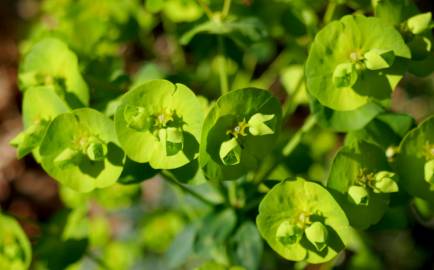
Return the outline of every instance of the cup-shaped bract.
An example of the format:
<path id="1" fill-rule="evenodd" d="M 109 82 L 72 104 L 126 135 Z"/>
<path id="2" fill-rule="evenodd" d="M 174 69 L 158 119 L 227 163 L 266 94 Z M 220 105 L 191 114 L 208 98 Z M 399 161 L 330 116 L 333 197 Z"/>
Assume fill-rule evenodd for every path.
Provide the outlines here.
<path id="1" fill-rule="evenodd" d="M 382 171 L 386 171 L 390 170 L 385 154 L 384 150 L 372 144 L 362 141 L 355 141 L 353 144 L 347 145 L 339 150 L 334 159 L 327 182 L 327 187 L 345 212 L 352 226 L 361 229 L 366 229 L 371 225 L 377 223 L 382 217 L 387 209 L 390 198 L 390 192 L 380 192 L 376 186 L 377 184 L 376 174 Z"/>
<path id="2" fill-rule="evenodd" d="M 266 195 L 261 202 L 259 208 L 259 214 L 256 220 L 258 229 L 260 233 L 270 246 L 274 250 L 283 257 L 289 260 L 298 261 L 305 261 L 311 263 L 320 263 L 328 261 L 335 257 L 344 248 L 348 241 L 348 235 L 350 227 L 344 212 L 339 205 L 328 191 L 318 183 L 310 182 L 298 177 L 297 179 L 285 181 L 274 186 Z"/>
<path id="3" fill-rule="evenodd" d="M 332 109 L 340 111 L 350 111 L 358 108 L 373 100 L 387 100 L 401 78 L 404 71 L 400 64 L 390 68 L 384 63 L 390 63 L 390 55 L 393 51 L 393 57 L 410 58 L 410 52 L 399 32 L 379 19 L 370 17 L 348 15 L 325 26 L 317 35 L 311 47 L 306 64 L 306 79 L 308 91 L 322 104 Z M 378 69 L 381 65 L 382 70 L 371 70 L 367 67 Z M 380 56 L 371 52 L 383 52 Z M 366 59 L 367 52 L 369 57 Z"/>
<path id="4" fill-rule="evenodd" d="M 96 188 L 102 188 L 107 187 L 115 183 L 122 172 L 125 156 L 119 145 L 116 135 L 113 121 L 108 118 L 101 113 L 92 109 L 86 108 L 74 110 L 57 116 L 51 123 L 40 146 L 39 152 L 42 160 L 42 165 L 47 173 L 62 184 L 78 192 L 88 192 Z"/>
<path id="5" fill-rule="evenodd" d="M 405 136 L 400 145 L 400 151 L 397 158 L 397 171 L 399 175 L 403 186 L 407 192 L 414 196 L 419 197 L 432 203 L 434 203 L 434 184 L 430 181 L 433 173 L 430 169 L 433 170 L 434 166 L 430 165 L 434 157 L 434 116 L 431 116 L 420 124 L 419 126 L 411 131 Z"/>
<path id="6" fill-rule="evenodd" d="M 233 180 L 243 175 L 248 171 L 256 168 L 260 160 L 272 150 L 280 131 L 281 121 L 281 107 L 277 99 L 269 92 L 264 90 L 253 88 L 247 88 L 232 91 L 227 94 L 220 97 L 213 106 L 205 119 L 202 131 L 199 160 L 200 166 L 204 171 L 205 175 L 210 179 L 219 180 Z"/>
<path id="7" fill-rule="evenodd" d="M 37 149 L 43 138 L 50 122 L 59 114 L 69 111 L 69 107 L 55 92 L 52 88 L 44 86 L 30 88 L 24 93 L 22 109 L 23 107 L 23 117 L 24 131 L 19 134 L 16 138 L 11 141 L 11 144 L 17 147 L 18 157 L 21 158 L 32 151 L 35 158 L 39 161 L 40 159 Z"/>
<path id="8" fill-rule="evenodd" d="M 76 55 L 70 50 L 64 42 L 58 39 L 49 37 L 43 39 L 34 45 L 24 57 L 20 65 L 18 77 L 20 89 L 24 91 L 32 87 L 39 86 L 49 86 L 55 89 L 58 94 L 71 106 L 75 108 L 86 106 L 89 102 L 89 90 L 80 72 Z"/>
<path id="9" fill-rule="evenodd" d="M 25 270 L 29 268 L 31 260 L 31 248 L 30 243 L 22 229 L 16 220 L 11 217 L 5 215 L 0 213 L 0 269 Z"/>
<path id="10" fill-rule="evenodd" d="M 194 160 L 198 156 L 200 135 L 203 118 L 203 112 L 202 107 L 194 93 L 188 88 L 181 84 L 174 84 L 165 80 L 153 80 L 136 87 L 124 95 L 115 115 L 115 125 L 118 138 L 126 154 L 131 160 L 142 163 L 148 162 L 154 169 L 171 169 L 178 168 Z"/>

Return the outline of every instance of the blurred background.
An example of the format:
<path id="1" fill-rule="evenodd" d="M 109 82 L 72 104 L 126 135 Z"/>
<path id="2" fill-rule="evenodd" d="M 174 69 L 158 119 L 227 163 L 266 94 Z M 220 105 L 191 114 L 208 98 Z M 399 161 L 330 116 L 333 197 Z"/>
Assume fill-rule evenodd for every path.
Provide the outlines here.
<path id="1" fill-rule="evenodd" d="M 193 1 L 173 1 L 159 13 L 149 12 L 144 1 L 80 1 L 87 4 L 74 6 L 74 0 L 0 0 L 0 200 L 1 210 L 17 218 L 34 246 L 35 269 L 164 269 L 172 268 L 191 269 L 204 257 L 214 257 L 205 252 L 218 254 L 218 251 L 196 251 L 194 257 L 183 253 L 188 246 L 183 240 L 174 247 L 173 240 L 181 234 L 188 243 L 189 221 L 207 214 L 206 206 L 165 184 L 158 175 L 138 185 L 124 186 L 118 185 L 100 194 L 96 193 L 83 198 L 59 187 L 30 156 L 17 161 L 15 149 L 8 142 L 22 130 L 22 122 L 20 113 L 21 95 L 18 88 L 17 75 L 20 58 L 36 40 L 50 32 L 63 38 L 78 55 L 83 73 L 92 91 L 92 106 L 104 111 L 110 111 L 110 100 L 124 93 L 128 87 L 149 79 L 165 78 L 188 85 L 199 94 L 211 98 L 219 96 L 218 74 L 215 55 L 214 40 L 206 36 L 196 37 L 189 45 L 180 44 L 179 37 L 197 19 L 203 17 L 203 10 Z M 285 103 L 295 86 L 285 78 L 296 75 L 306 56 L 306 47 L 319 25 L 315 14 L 324 14 L 327 1 L 269 1 L 243 0 L 234 2 L 233 9 L 238 15 L 259 14 L 269 33 L 269 37 L 247 50 L 237 48 L 236 44 L 226 43 L 226 50 L 229 54 L 228 71 L 234 89 L 252 85 L 270 89 Z M 351 250 L 337 264 L 340 269 L 434 269 L 434 234 L 432 222 L 420 222 L 412 216 L 410 208 L 394 210 L 387 218 L 394 226 L 384 229 L 381 222 L 366 233 L 368 251 L 351 261 Z M 293 157 L 286 161 L 291 172 L 320 180 L 326 175 L 330 160 L 342 142 L 344 136 L 319 128 L 315 134 L 307 137 Z M 429 73 L 419 79 L 407 74 L 393 95 L 393 110 L 408 113 L 420 120 L 434 112 L 434 76 Z M 329 269 L 331 265 L 309 266 L 285 262 L 266 247 L 259 269 Z M 358 9 L 370 14 L 370 1 L 348 1 L 335 12 L 336 17 Z M 308 102 L 301 102 L 287 125 L 295 130 L 302 123 L 309 111 Z M 70 233 L 76 236 L 72 242 L 62 242 L 55 238 L 72 222 L 74 227 L 90 231 L 90 239 L 81 238 L 85 233 L 75 229 Z M 415 3 L 424 12 L 432 10 L 432 0 L 420 0 Z M 205 187 L 199 187 L 211 198 L 220 199 Z M 89 217 L 86 224 L 79 223 L 82 216 Z M 222 5 L 217 1 L 211 1 L 210 7 Z M 203 249 L 209 248 L 205 240 Z M 317 148 L 311 147 L 315 140 Z"/>

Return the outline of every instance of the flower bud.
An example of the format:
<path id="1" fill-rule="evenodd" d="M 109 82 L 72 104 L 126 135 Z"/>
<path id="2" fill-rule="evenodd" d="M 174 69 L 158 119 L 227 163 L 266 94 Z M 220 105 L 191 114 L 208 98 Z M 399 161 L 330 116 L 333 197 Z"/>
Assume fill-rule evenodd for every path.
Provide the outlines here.
<path id="1" fill-rule="evenodd" d="M 385 171 L 381 171 L 377 173 L 376 173 L 374 177 L 375 181 L 374 182 L 373 191 L 376 193 L 389 193 L 398 192 L 399 188 L 397 184 L 398 176 L 393 172 Z"/>
<path id="2" fill-rule="evenodd" d="M 232 139 L 226 141 L 221 144 L 219 154 L 220 158 L 223 163 L 224 164 L 229 166 L 238 164 L 240 163 L 241 151 L 242 150 L 236 138 L 232 138 Z"/>
<path id="3" fill-rule="evenodd" d="M 367 190 L 363 187 L 354 185 L 348 189 L 348 196 L 350 200 L 351 201 L 357 205 L 368 205 L 369 201 L 369 194 Z"/>
<path id="4" fill-rule="evenodd" d="M 165 144 L 166 154 L 167 156 L 171 156 L 176 154 L 183 149 L 184 138 L 183 137 L 183 133 L 182 129 L 173 127 L 167 127 L 169 128 L 161 129 L 159 131 L 159 135 L 160 141 L 161 141 Z"/>
<path id="5" fill-rule="evenodd" d="M 326 243 L 328 235 L 328 231 L 326 227 L 320 222 L 313 222 L 310 226 L 305 229 L 306 238 L 316 247 L 318 251 L 322 251 L 327 245 Z"/>
<path id="6" fill-rule="evenodd" d="M 419 34 L 423 32 L 429 28 L 430 26 L 431 20 L 431 16 L 432 18 L 431 12 L 427 12 L 425 13 L 419 14 L 412 17 L 407 20 L 407 26 L 411 33 L 415 34 Z"/>
<path id="7" fill-rule="evenodd" d="M 434 185 L 434 159 L 431 159 L 426 162 L 424 166 L 424 177 L 425 181 L 431 184 L 432 185 Z"/>
<path id="8" fill-rule="evenodd" d="M 86 153 L 89 159 L 93 161 L 99 161 L 104 159 L 107 154 L 107 145 L 104 143 L 100 141 L 94 141 L 96 142 L 91 142 L 88 146 L 86 150 Z"/>
<path id="9" fill-rule="evenodd" d="M 351 63 L 342 63 L 344 64 L 339 64 L 335 69 L 333 75 L 333 82 L 335 86 L 339 88 L 344 87 L 350 87 L 354 85 L 357 80 L 358 76 L 357 72 L 353 64 Z"/>
<path id="10" fill-rule="evenodd" d="M 296 243 L 300 241 L 303 235 L 303 230 L 299 227 L 287 221 L 283 221 L 279 226 L 277 229 L 276 233 L 276 237 L 279 242 L 284 245 L 291 245 Z"/>
<path id="11" fill-rule="evenodd" d="M 148 117 L 145 112 L 145 109 L 142 107 L 131 105 L 129 105 L 129 104 L 125 106 L 123 115 L 128 127 L 133 129 L 137 131 L 142 131 L 149 128 L 148 121 Z"/>

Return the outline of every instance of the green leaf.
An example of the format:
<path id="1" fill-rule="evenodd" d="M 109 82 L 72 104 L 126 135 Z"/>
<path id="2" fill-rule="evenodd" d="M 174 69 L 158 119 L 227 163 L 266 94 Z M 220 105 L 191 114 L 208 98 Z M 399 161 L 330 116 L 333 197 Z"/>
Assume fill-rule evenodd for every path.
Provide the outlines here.
<path id="1" fill-rule="evenodd" d="M 320 222 L 316 221 L 317 222 L 314 222 L 305 229 L 306 238 L 313 244 L 314 244 L 318 251 L 322 251 L 327 246 L 326 242 L 328 237 L 328 231 L 326 227 Z"/>
<path id="2" fill-rule="evenodd" d="M 327 186 L 334 197 L 345 212 L 352 226 L 356 228 L 366 229 L 371 225 L 377 223 L 382 217 L 387 208 L 390 198 L 390 194 L 386 193 L 375 193 L 372 187 L 372 183 L 375 173 L 382 171 L 390 171 L 390 167 L 386 158 L 384 150 L 372 144 L 362 141 L 356 141 L 351 144 L 347 145 L 339 150 L 334 159 L 332 164 L 327 182 Z M 366 206 L 366 198 L 365 190 L 368 191 L 369 202 Z M 361 188 L 352 188 L 354 186 L 364 187 L 365 192 Z M 350 195 L 354 202 L 347 197 Z M 351 194 L 348 193 L 351 189 Z"/>
<path id="3" fill-rule="evenodd" d="M 416 65 L 418 61 L 426 60 L 431 55 L 432 55 L 431 51 L 432 47 L 432 42 L 430 38 L 422 35 L 415 35 L 411 40 L 408 44 L 408 45 L 411 50 L 412 56 L 412 60 L 416 61 Z"/>
<path id="4" fill-rule="evenodd" d="M 248 171 L 256 168 L 259 163 L 272 149 L 275 144 L 280 131 L 281 121 L 281 107 L 277 99 L 271 95 L 269 91 L 252 88 L 245 88 L 247 89 L 234 90 L 219 98 L 210 110 L 204 122 L 200 146 L 199 164 L 207 178 L 217 180 L 229 180 L 238 178 Z M 259 136 L 253 136 L 247 129 L 249 125 L 245 121 L 258 113 L 265 116 L 270 115 L 274 115 L 270 125 L 275 133 Z M 241 149 L 239 160 L 237 164 L 228 166 L 222 160 L 220 153 L 222 143 L 228 141 L 235 136 Z M 234 141 L 224 145 L 235 146 Z M 224 154 L 232 147 L 229 147 L 222 153 Z M 234 152 L 238 155 L 238 150 Z"/>
<path id="5" fill-rule="evenodd" d="M 411 195 L 425 200 L 431 203 L 434 203 L 434 190 L 431 189 L 431 184 L 425 178 L 425 164 L 429 161 L 433 159 L 434 145 L 434 117 L 432 116 L 420 123 L 418 127 L 412 130 L 405 136 L 400 145 L 400 151 L 396 161 L 396 169 L 400 179 L 400 185 Z"/>
<path id="6" fill-rule="evenodd" d="M 172 21 L 176 23 L 187 22 L 192 22 L 197 20 L 204 14 L 202 9 L 195 0 L 165 0 L 165 6 L 164 4 L 163 14 Z"/>
<path id="7" fill-rule="evenodd" d="M 65 269 L 70 265 L 80 260 L 84 255 L 88 247 L 89 241 L 83 236 L 88 233 L 86 212 L 82 211 L 87 209 L 82 207 L 82 206 L 74 210 L 63 209 L 50 219 L 50 222 L 42 227 L 42 234 L 45 236 L 38 240 L 34 248 L 35 257 L 38 263 L 44 266 L 48 269 Z"/>
<path id="8" fill-rule="evenodd" d="M 345 16 L 339 21 L 335 21 L 325 26 L 316 36 L 311 46 L 306 64 L 306 78 L 307 88 L 311 95 L 317 99 L 323 105 L 338 111 L 350 111 L 359 108 L 373 100 L 382 101 L 387 101 L 404 73 L 404 67 L 399 66 L 400 62 L 395 61 L 394 68 L 378 71 L 366 69 L 363 64 L 363 55 L 374 48 L 384 51 L 392 51 L 397 58 L 411 58 L 410 52 L 399 32 L 392 27 L 384 23 L 378 18 L 359 16 Z M 337 87 L 333 80 L 333 75 L 337 67 L 345 63 L 353 63 L 358 71 L 358 78 L 354 85 L 345 87 Z M 351 85 L 351 80 L 347 80 L 347 85 Z"/>
<path id="9" fill-rule="evenodd" d="M 13 139 L 10 142 L 11 145 L 17 148 L 18 158 L 21 158 L 30 153 L 34 150 L 39 146 L 48 127 L 50 121 L 41 121 L 34 124 L 29 127 L 24 131 L 19 134 Z"/>
<path id="10" fill-rule="evenodd" d="M 24 131 L 11 141 L 12 145 L 18 148 L 18 158 L 21 158 L 31 152 L 32 152 L 36 160 L 40 162 L 39 146 L 52 119 L 61 113 L 66 112 L 70 109 L 68 106 L 55 92 L 51 87 L 31 87 L 24 93 L 23 102 L 23 117 Z"/>
<path id="11" fill-rule="evenodd" d="M 245 221 L 239 227 L 232 238 L 230 240 L 231 253 L 234 263 L 238 265 L 242 266 L 246 269 L 254 270 L 259 269 L 263 252 L 263 243 L 258 231 L 254 223 L 250 221 Z"/>
<path id="12" fill-rule="evenodd" d="M 322 105 L 317 100 L 313 100 L 311 104 L 311 108 L 313 112 L 317 117 L 318 120 L 321 125 L 327 128 L 331 128 L 336 131 L 344 131 L 346 132 L 355 130 L 359 130 L 365 126 L 380 113 L 385 110 L 379 105 L 375 103 L 368 103 L 357 109 L 350 111 L 337 111 Z"/>
<path id="13" fill-rule="evenodd" d="M 307 181 L 301 178 L 284 181 L 274 186 L 264 197 L 259 206 L 259 214 L 256 220 L 257 226 L 260 233 L 274 251 L 286 259 L 296 261 L 304 261 L 315 264 L 329 261 L 335 257 L 345 246 L 349 239 L 349 226 L 347 218 L 341 208 L 328 191 L 320 185 L 316 183 Z M 327 237 L 316 232 L 321 230 L 315 224 L 309 233 L 309 237 L 317 244 L 324 240 L 324 245 L 319 244 L 320 250 L 304 236 L 297 243 L 296 239 L 300 237 L 298 229 L 294 225 L 304 229 L 315 222 L 320 222 L 327 229 Z M 295 235 L 295 237 L 283 237 Z"/>
<path id="14" fill-rule="evenodd" d="M 196 254 L 202 257 L 210 257 L 214 256 L 217 257 L 226 256 L 226 247 L 225 243 L 231 239 L 232 233 L 237 223 L 237 217 L 233 209 L 227 208 L 221 211 L 218 210 L 210 213 L 204 217 L 201 223 L 201 226 L 198 232 L 197 238 L 194 249 Z"/>
<path id="15" fill-rule="evenodd" d="M 419 34 L 425 31 L 430 28 L 431 20 L 432 16 L 431 12 L 427 12 L 425 13 L 420 14 L 410 17 L 406 22 L 407 26 L 411 33 L 415 34 Z"/>
<path id="16" fill-rule="evenodd" d="M 345 139 L 345 143 L 346 145 L 354 143 L 354 141 L 365 141 L 369 143 L 374 144 L 380 147 L 386 151 L 393 148 L 398 146 L 402 138 L 414 124 L 414 120 L 411 116 L 403 114 L 389 113 L 383 113 L 378 115 L 375 119 L 362 129 L 354 131 L 348 133 Z M 391 158 L 394 156 L 390 156 Z"/>
<path id="17" fill-rule="evenodd" d="M 145 3 L 146 10 L 150 11 L 152 13 L 156 13 L 163 9 L 165 2 L 165 0 L 146 0 Z"/>
<path id="18" fill-rule="evenodd" d="M 127 156 L 122 173 L 117 182 L 123 185 L 133 185 L 144 181 L 150 179 L 158 173 L 160 171 L 154 169 L 147 163 L 141 163 L 135 162 L 130 159 Z"/>
<path id="19" fill-rule="evenodd" d="M 32 87 L 39 86 L 47 86 L 53 88 L 64 101 L 74 108 L 81 107 L 89 103 L 89 91 L 87 86 L 81 75 L 76 56 L 67 46 L 64 42 L 55 38 L 44 38 L 33 46 L 29 52 L 24 57 L 21 63 L 18 76 L 20 89 L 25 91 Z"/>
<path id="20" fill-rule="evenodd" d="M 103 188 L 114 184 L 121 174 L 125 158 L 124 154 L 118 145 L 118 141 L 116 136 L 113 122 L 102 114 L 92 109 L 85 108 L 75 110 L 69 113 L 65 113 L 58 116 L 52 121 L 40 146 L 40 154 L 42 158 L 42 165 L 47 173 L 62 184 L 78 192 L 88 192 L 96 188 Z M 101 154 L 89 152 L 95 143 L 106 144 L 107 150 L 102 146 Z M 106 152 L 104 158 L 100 156 Z M 94 161 L 90 158 L 96 158 Z"/>
<path id="21" fill-rule="evenodd" d="M 272 134 L 274 133 L 274 129 L 273 131 L 274 126 L 270 122 L 267 126 L 266 122 L 268 122 L 272 120 L 275 116 L 276 115 L 264 115 L 260 113 L 256 113 L 248 120 L 249 130 L 250 133 L 255 136 L 260 136 Z M 271 125 L 272 127 L 268 126 Z"/>
<path id="22" fill-rule="evenodd" d="M 227 36 L 233 40 L 237 44 L 242 47 L 245 47 L 264 38 L 267 34 L 266 30 L 264 26 L 260 20 L 252 17 L 253 18 L 231 19 L 222 21 L 221 19 L 217 18 L 207 21 L 196 26 L 182 36 L 180 42 L 185 45 L 189 43 L 196 35 L 203 33 L 217 35 L 222 35 Z"/>
<path id="23" fill-rule="evenodd" d="M 359 205 L 368 205 L 369 203 L 369 194 L 367 190 L 364 187 L 360 186 L 352 185 L 354 186 L 350 186 L 348 190 L 348 196 L 349 198 L 354 204 Z"/>
<path id="24" fill-rule="evenodd" d="M 241 151 L 242 151 L 240 146 L 238 143 L 236 137 L 222 143 L 220 148 L 219 155 L 221 160 L 224 164 L 229 166 L 239 164 L 240 162 Z"/>
<path id="25" fill-rule="evenodd" d="M 203 114 L 202 107 L 194 93 L 184 85 L 180 84 L 174 84 L 165 80 L 154 80 L 145 83 L 131 90 L 122 97 L 121 102 L 115 114 L 115 122 L 116 132 L 123 149 L 128 157 L 135 162 L 144 163 L 149 162 L 152 168 L 157 169 L 171 169 L 178 168 L 188 163 L 197 158 L 199 149 L 199 140 L 203 118 Z M 150 125 L 140 125 L 143 129 L 137 129 L 129 126 L 125 114 L 125 108 L 130 106 L 143 108 L 140 118 L 140 123 L 148 122 Z"/>
<path id="26" fill-rule="evenodd" d="M 336 66 L 336 67 L 333 73 L 333 82 L 335 86 L 335 87 L 340 88 L 347 87 L 351 87 L 356 83 L 358 76 L 355 66 L 351 63 L 343 63 Z"/>
<path id="27" fill-rule="evenodd" d="M 0 213 L 0 269 L 5 269 L 24 270 L 29 269 L 32 258 L 32 251 L 30 243 L 22 229 L 19 224 L 15 219 L 4 214 Z"/>
<path id="28" fill-rule="evenodd" d="M 399 188 L 397 184 L 398 177 L 394 172 L 386 171 L 380 171 L 375 174 L 374 179 L 375 177 L 374 187 L 373 191 L 377 193 L 389 193 L 398 192 Z"/>
<path id="29" fill-rule="evenodd" d="M 371 70 L 376 70 L 385 69 L 391 67 L 395 59 L 394 51 L 390 50 L 388 51 L 374 48 L 364 54 L 365 62 L 367 68 Z"/>
<path id="30" fill-rule="evenodd" d="M 413 1 L 404 0 L 380 0 L 375 7 L 375 16 L 379 18 L 386 23 L 392 26 L 397 26 L 413 15 L 420 13 L 418 9 Z"/>

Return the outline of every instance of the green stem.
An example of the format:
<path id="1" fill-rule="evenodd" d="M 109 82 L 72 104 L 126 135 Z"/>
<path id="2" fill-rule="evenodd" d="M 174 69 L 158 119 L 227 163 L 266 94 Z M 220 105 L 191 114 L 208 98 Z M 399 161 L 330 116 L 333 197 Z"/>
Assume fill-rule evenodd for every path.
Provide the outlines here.
<path id="1" fill-rule="evenodd" d="M 330 22 L 333 18 L 337 5 L 338 4 L 334 1 L 336 0 L 330 0 L 327 6 L 323 19 L 323 23 L 326 24 Z"/>
<path id="2" fill-rule="evenodd" d="M 283 123 L 287 123 L 285 122 L 287 121 L 289 116 L 294 112 L 297 107 L 298 104 L 297 103 L 296 97 L 300 92 L 301 91 L 304 80 L 304 74 L 297 83 L 296 87 L 294 91 L 285 103 L 283 107 Z"/>
<path id="3" fill-rule="evenodd" d="M 312 113 L 306 120 L 301 128 L 293 135 L 291 139 L 282 150 L 282 155 L 285 157 L 289 156 L 294 150 L 301 141 L 302 137 L 309 131 L 314 127 L 317 121 L 316 117 Z"/>
<path id="4" fill-rule="evenodd" d="M 315 115 L 310 115 L 306 120 L 303 125 L 291 138 L 285 146 L 282 151 L 280 157 L 275 157 L 270 155 L 268 158 L 263 161 L 261 168 L 257 172 L 253 181 L 258 184 L 269 176 L 277 166 L 284 158 L 289 156 L 295 149 L 299 144 L 304 135 L 312 129 L 315 125 L 317 121 Z"/>
<path id="5" fill-rule="evenodd" d="M 100 258 L 91 252 L 89 250 L 87 253 L 86 251 L 86 256 L 101 268 L 103 269 L 110 270 L 111 268 L 107 266 L 107 264 Z"/>
<path id="6" fill-rule="evenodd" d="M 231 4 L 231 0 L 224 0 L 224 2 L 222 12 L 222 18 L 226 17 L 229 13 L 230 8 Z"/>
<path id="7" fill-rule="evenodd" d="M 218 37 L 218 58 L 219 78 L 220 82 L 221 94 L 222 95 L 226 94 L 228 91 L 228 81 L 226 69 L 226 61 L 224 51 L 223 37 L 219 36 Z"/>
<path id="8" fill-rule="evenodd" d="M 170 172 L 166 171 L 162 171 L 161 174 L 163 175 L 164 179 L 171 183 L 177 186 L 186 193 L 187 193 L 192 196 L 204 203 L 210 206 L 214 206 L 217 205 L 213 202 L 204 197 L 200 194 L 192 189 L 186 185 L 179 182 Z"/>
<path id="9" fill-rule="evenodd" d="M 208 18 L 211 19 L 213 18 L 213 13 L 207 4 L 202 0 L 197 0 L 198 3 L 204 11 Z"/>

